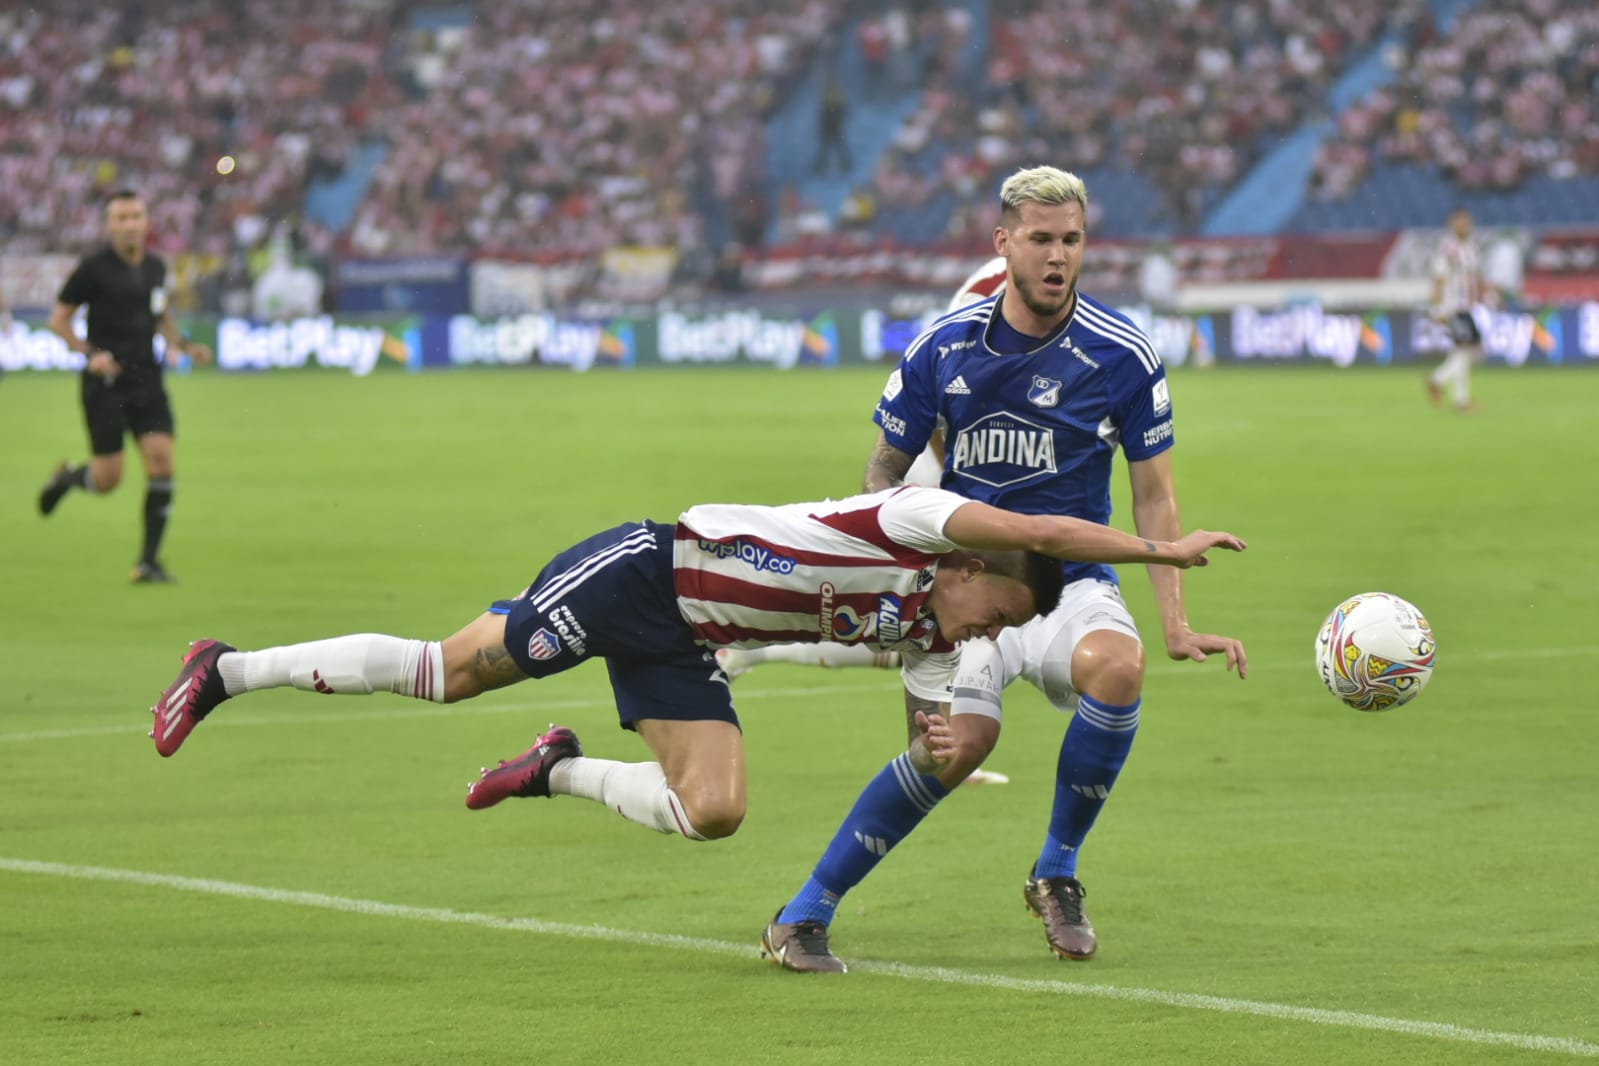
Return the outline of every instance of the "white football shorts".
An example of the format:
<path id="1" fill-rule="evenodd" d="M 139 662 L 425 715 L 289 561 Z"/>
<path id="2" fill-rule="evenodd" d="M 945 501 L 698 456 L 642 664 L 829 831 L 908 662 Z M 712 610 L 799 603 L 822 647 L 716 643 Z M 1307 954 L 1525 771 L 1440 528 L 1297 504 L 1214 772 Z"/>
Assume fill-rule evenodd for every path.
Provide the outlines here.
<path id="1" fill-rule="evenodd" d="M 1036 617 L 1021 626 L 1004 629 L 996 641 L 981 637 L 963 643 L 952 691 L 951 714 L 980 714 L 1002 721 L 1002 689 L 1021 677 L 1042 692 L 1056 710 L 1074 714 L 1080 694 L 1071 685 L 1071 661 L 1078 643 L 1090 632 L 1109 629 L 1140 639 L 1137 627 L 1116 585 L 1095 579 L 1084 579 L 1067 585 L 1055 610 L 1048 615 Z"/>

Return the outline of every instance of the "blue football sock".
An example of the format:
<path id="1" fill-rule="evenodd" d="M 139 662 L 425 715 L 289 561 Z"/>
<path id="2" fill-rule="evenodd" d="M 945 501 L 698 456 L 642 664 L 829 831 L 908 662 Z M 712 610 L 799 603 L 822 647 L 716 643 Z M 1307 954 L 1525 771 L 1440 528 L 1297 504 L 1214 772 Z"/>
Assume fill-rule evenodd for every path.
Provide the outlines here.
<path id="1" fill-rule="evenodd" d="M 1080 698 L 1077 710 L 1063 740 L 1058 762 L 1055 798 L 1048 835 L 1035 868 L 1036 877 L 1076 877 L 1078 851 L 1103 806 L 1118 775 L 1128 757 L 1137 730 L 1140 701 L 1124 706 L 1104 704 L 1085 695 Z"/>
<path id="2" fill-rule="evenodd" d="M 784 923 L 807 921 L 831 922 L 839 899 L 869 874 L 879 861 L 919 824 L 948 791 L 934 776 L 919 774 L 911 767 L 909 755 L 904 753 L 889 763 L 864 789 L 803 888 L 783 910 L 777 920 Z"/>

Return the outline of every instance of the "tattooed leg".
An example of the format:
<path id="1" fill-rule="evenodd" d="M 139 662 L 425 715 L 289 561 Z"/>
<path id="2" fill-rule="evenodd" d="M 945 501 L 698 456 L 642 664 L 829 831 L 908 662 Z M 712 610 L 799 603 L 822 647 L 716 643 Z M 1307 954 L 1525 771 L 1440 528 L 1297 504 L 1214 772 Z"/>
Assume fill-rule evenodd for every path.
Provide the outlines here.
<path id="1" fill-rule="evenodd" d="M 456 702 L 527 679 L 528 675 L 519 668 L 504 645 L 506 616 L 486 612 L 443 642 L 446 702 Z"/>

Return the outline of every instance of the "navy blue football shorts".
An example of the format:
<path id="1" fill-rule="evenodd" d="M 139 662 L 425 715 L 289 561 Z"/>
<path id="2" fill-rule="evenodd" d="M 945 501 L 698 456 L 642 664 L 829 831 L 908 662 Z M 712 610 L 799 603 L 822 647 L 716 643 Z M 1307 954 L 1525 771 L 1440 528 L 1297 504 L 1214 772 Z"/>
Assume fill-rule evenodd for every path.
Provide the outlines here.
<path id="1" fill-rule="evenodd" d="M 648 522 L 623 524 L 591 537 L 556 556 L 525 591 L 513 599 L 496 601 L 489 610 L 506 616 L 505 647 L 521 669 L 533 678 L 548 677 L 595 657 L 605 658 L 622 726 L 631 729 L 639 719 L 718 720 L 738 725 L 727 677 L 716 664 L 714 654 L 694 642 L 692 631 L 679 612 L 673 577 L 672 556 L 675 526 Z"/>

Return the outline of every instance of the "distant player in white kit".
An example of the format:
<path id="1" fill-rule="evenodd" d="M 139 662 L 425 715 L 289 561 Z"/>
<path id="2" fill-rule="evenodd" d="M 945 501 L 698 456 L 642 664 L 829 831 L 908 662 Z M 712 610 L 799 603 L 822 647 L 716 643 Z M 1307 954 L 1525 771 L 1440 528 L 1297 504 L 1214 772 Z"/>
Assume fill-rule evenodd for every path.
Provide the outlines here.
<path id="1" fill-rule="evenodd" d="M 1426 379 L 1427 395 L 1434 406 L 1442 406 L 1446 386 L 1455 411 L 1469 413 L 1477 409 L 1470 396 L 1470 374 L 1472 363 L 1482 357 L 1481 339 L 1472 309 L 1483 300 L 1483 288 L 1479 251 L 1472 239 L 1473 219 L 1467 209 L 1458 208 L 1449 215 L 1449 231 L 1442 239 L 1431 264 L 1432 286 L 1429 315 L 1448 330 L 1452 347 L 1443 362 Z"/>
<path id="2" fill-rule="evenodd" d="M 718 662 L 733 679 L 758 666 L 767 663 L 815 665 L 831 668 L 856 667 L 899 668 L 898 653 L 874 651 L 867 647 L 827 643 L 813 644 L 796 643 L 770 646 L 751 650 L 725 649 L 717 653 Z M 1002 289 L 1006 278 L 1006 261 L 1001 257 L 993 257 L 971 274 L 952 297 L 946 313 L 990 297 Z M 904 484 L 938 486 L 942 480 L 944 461 L 942 432 L 936 432 L 904 478 Z M 1010 780 L 1006 774 L 980 766 L 965 777 L 964 785 L 1006 784 Z"/>
<path id="3" fill-rule="evenodd" d="M 1245 547 L 1231 535 L 1196 532 L 1174 543 L 1157 542 L 1074 519 L 1018 515 L 935 488 L 904 487 L 838 501 L 782 506 L 704 505 L 689 509 L 674 523 L 630 522 L 596 535 L 557 555 L 521 594 L 502 600 L 443 642 L 364 633 L 246 653 L 213 639 L 194 643 L 177 677 L 151 708 L 157 752 L 169 757 L 221 702 L 245 692 L 288 686 L 329 695 L 385 691 L 444 704 L 532 678 L 548 677 L 595 657 L 605 659 L 622 725 L 643 737 L 657 761 L 626 763 L 584 757 L 573 730 L 554 726 L 521 756 L 488 771 L 469 788 L 467 806 L 481 810 L 512 796 L 576 795 L 601 803 L 639 825 L 700 841 L 732 835 L 744 818 L 746 795 L 742 735 L 726 677 L 713 660 L 717 647 L 754 647 L 778 641 L 843 641 L 902 653 L 905 690 L 932 707 L 949 698 L 957 641 L 994 634 L 1055 606 L 1062 586 L 1060 559 L 1202 565 L 1206 549 Z M 935 714 L 921 717 L 911 757 L 929 773 L 953 753 L 946 721 Z"/>

